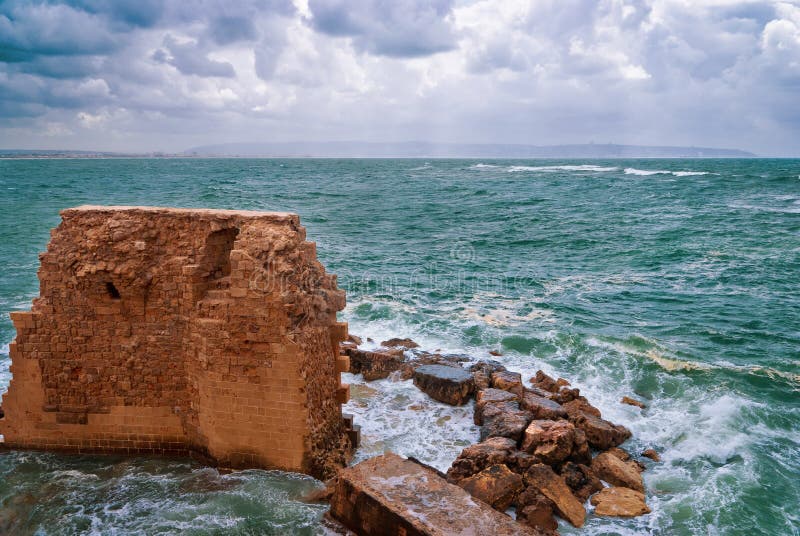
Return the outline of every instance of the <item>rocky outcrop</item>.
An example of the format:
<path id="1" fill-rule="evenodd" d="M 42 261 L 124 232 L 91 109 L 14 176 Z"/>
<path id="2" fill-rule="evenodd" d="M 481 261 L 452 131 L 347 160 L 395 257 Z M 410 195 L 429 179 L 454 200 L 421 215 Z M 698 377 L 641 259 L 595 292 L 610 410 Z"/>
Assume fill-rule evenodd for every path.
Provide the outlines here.
<path id="1" fill-rule="evenodd" d="M 523 395 L 524 388 L 520 374 L 508 371 L 497 371 L 491 374 L 491 386 L 494 388 L 504 390 L 515 394 L 520 397 Z"/>
<path id="2" fill-rule="evenodd" d="M 557 536 L 558 523 L 554 516 L 555 506 L 553 502 L 531 485 L 518 495 L 516 509 L 517 521 L 523 524 L 533 528 L 549 536 Z"/>
<path id="3" fill-rule="evenodd" d="M 606 450 L 610 448 L 618 446 L 631 437 L 631 433 L 628 429 L 621 425 L 617 425 L 585 411 L 571 411 L 569 414 L 570 421 L 577 427 L 583 430 L 590 445 L 599 450 Z"/>
<path id="4" fill-rule="evenodd" d="M 373 535 L 378 534 L 416 536 L 447 536 L 457 534 L 489 534 L 501 536 L 542 534 L 535 530 L 525 527 L 481 501 L 475 499 L 461 487 L 449 483 L 434 471 L 415 462 L 387 453 L 342 470 L 338 476 L 331 502 L 330 515 L 358 535 Z"/>
<path id="5" fill-rule="evenodd" d="M 635 490 L 623 487 L 609 487 L 592 496 L 590 503 L 595 506 L 594 514 L 602 516 L 629 517 L 634 517 L 646 514 L 652 512 L 645 502 L 645 498 L 643 493 Z"/>
<path id="6" fill-rule="evenodd" d="M 450 482 L 456 483 L 467 477 L 471 476 L 493 465 L 501 464 L 506 465 L 511 462 L 517 449 L 516 441 L 503 437 L 492 437 L 482 442 L 466 447 L 453 463 L 447 473 L 447 477 Z"/>
<path id="7" fill-rule="evenodd" d="M 483 425 L 484 421 L 483 413 L 487 406 L 504 403 L 515 402 L 519 400 L 518 396 L 512 393 L 498 389 L 488 388 L 478 391 L 476 399 L 474 414 L 474 421 L 476 425 Z"/>
<path id="8" fill-rule="evenodd" d="M 633 406 L 637 407 L 641 409 L 645 409 L 646 408 L 645 404 L 639 401 L 627 396 L 625 396 L 621 399 L 621 403 L 624 404 Z"/>
<path id="9" fill-rule="evenodd" d="M 529 424 L 524 433 L 521 444 L 521 449 L 535 456 L 545 464 L 554 465 L 564 461 L 571 456 L 575 440 L 575 427 L 567 421 L 534 420 Z"/>
<path id="10" fill-rule="evenodd" d="M 574 494 L 581 502 L 585 502 L 591 495 L 601 490 L 603 487 L 602 483 L 592 469 L 586 465 L 567 461 L 561 468 L 560 475 L 564 478 L 565 482 Z"/>
<path id="11" fill-rule="evenodd" d="M 387 349 L 376 351 L 369 351 L 356 348 L 346 347 L 344 350 L 350 359 L 350 372 L 354 374 L 362 374 L 366 381 L 372 381 L 387 378 L 391 374 L 397 371 L 402 371 L 406 369 L 406 359 L 402 349 Z"/>
<path id="12" fill-rule="evenodd" d="M 412 382 L 421 390 L 436 400 L 451 405 L 463 405 L 470 399 L 474 390 L 473 375 L 461 368 L 441 365 L 424 365 L 415 369 Z"/>
<path id="13" fill-rule="evenodd" d="M 648 448 L 642 452 L 642 456 L 651 459 L 651 460 L 656 462 L 660 462 L 661 460 L 659 453 L 654 449 L 650 448 Z"/>
<path id="14" fill-rule="evenodd" d="M 411 349 L 413 348 L 417 348 L 420 346 L 416 342 L 409 338 L 393 338 L 381 342 L 380 345 L 386 347 Z"/>
<path id="15" fill-rule="evenodd" d="M 521 410 L 517 402 L 501 402 L 503 403 L 488 404 L 483 408 L 482 415 L 482 419 L 483 425 L 481 429 L 480 435 L 481 441 L 491 437 L 504 437 L 519 441 L 528 425 L 532 419 L 531 413 Z"/>

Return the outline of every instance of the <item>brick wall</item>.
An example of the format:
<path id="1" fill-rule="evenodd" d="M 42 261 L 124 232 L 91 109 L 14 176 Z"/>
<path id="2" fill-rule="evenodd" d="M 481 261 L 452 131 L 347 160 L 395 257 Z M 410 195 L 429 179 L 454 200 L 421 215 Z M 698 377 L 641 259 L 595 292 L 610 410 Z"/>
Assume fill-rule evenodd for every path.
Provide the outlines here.
<path id="1" fill-rule="evenodd" d="M 11 313 L 18 334 L 10 347 L 12 380 L 2 404 L 5 415 L 0 424 L 6 447 L 95 452 L 174 454 L 196 453 L 228 467 L 273 467 L 325 476 L 344 463 L 348 445 L 339 405 L 347 400 L 348 388 L 339 384 L 339 374 L 347 365 L 338 354 L 338 343 L 347 336 L 346 325 L 336 322 L 336 312 L 344 307 L 344 293 L 336 288 L 336 277 L 325 273 L 295 214 L 141 207 L 86 207 L 63 210 L 61 225 L 52 232 L 47 251 L 40 256 L 40 293 L 29 312 Z"/>

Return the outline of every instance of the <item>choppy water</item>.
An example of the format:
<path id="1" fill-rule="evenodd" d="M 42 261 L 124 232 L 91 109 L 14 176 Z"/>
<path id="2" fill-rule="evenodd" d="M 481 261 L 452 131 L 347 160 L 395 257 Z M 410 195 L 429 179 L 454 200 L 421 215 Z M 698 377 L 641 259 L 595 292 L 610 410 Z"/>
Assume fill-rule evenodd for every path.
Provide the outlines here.
<path id="1" fill-rule="evenodd" d="M 300 213 L 322 261 L 348 291 L 349 305 L 343 315 L 354 333 L 378 340 L 390 336 L 411 336 L 426 346 L 487 357 L 488 349 L 501 350 L 509 367 L 530 374 L 538 368 L 572 379 L 608 417 L 633 429 L 632 452 L 651 446 L 663 451 L 663 462 L 645 472 L 651 515 L 631 520 L 589 518 L 583 534 L 800 534 L 800 160 L 475 161 L 471 160 L 22 160 L 0 162 L 0 310 L 26 309 L 37 290 L 37 253 L 43 250 L 59 209 L 80 204 L 141 204 L 296 211 Z M 22 534 L 171 534 L 321 534 L 318 522 L 325 508 L 297 500 L 316 483 L 308 478 L 277 472 L 251 471 L 226 475 L 186 462 L 11 453 L 0 456 L 0 529 Z M 453 409 L 431 401 L 406 382 L 381 381 L 359 386 L 359 377 L 350 377 L 355 395 L 349 406 L 365 430 L 360 459 L 389 448 L 444 468 L 477 435 L 469 407 Z M 14 332 L 5 311 L 0 319 L 0 393 L 8 383 L 8 346 Z M 645 411 L 619 404 L 622 395 L 637 395 L 649 403 Z"/>

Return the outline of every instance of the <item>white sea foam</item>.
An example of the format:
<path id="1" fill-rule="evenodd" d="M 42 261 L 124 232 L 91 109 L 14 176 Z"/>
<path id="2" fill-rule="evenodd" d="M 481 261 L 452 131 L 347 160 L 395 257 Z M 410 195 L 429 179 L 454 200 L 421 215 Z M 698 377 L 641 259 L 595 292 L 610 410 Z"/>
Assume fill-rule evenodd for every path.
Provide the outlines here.
<path id="1" fill-rule="evenodd" d="M 645 170 L 634 168 L 625 168 L 623 173 L 630 175 L 644 176 L 661 175 L 671 175 L 679 177 L 696 176 L 708 175 L 710 172 L 698 171 L 681 171 L 659 170 Z"/>
<path id="2" fill-rule="evenodd" d="M 509 172 L 548 172 L 565 171 L 588 172 L 605 172 L 614 171 L 618 169 L 617 167 L 606 167 L 594 165 L 562 165 L 540 166 L 530 166 L 514 165 L 516 166 L 511 166 L 506 170 Z"/>
<path id="3" fill-rule="evenodd" d="M 471 166 L 469 167 L 472 169 L 491 169 L 498 168 L 501 166 L 490 164 L 479 163 Z"/>

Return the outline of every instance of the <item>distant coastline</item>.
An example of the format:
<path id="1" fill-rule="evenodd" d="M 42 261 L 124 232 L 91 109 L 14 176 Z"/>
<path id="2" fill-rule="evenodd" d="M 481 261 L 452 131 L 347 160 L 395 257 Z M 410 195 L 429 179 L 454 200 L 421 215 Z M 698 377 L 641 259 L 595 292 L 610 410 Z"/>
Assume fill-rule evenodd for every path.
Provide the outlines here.
<path id="1" fill-rule="evenodd" d="M 527 159 L 600 159 L 659 158 L 758 158 L 757 154 L 737 149 L 698 147 L 622 145 L 616 144 L 578 144 L 543 146 L 516 144 L 468 144 L 417 142 L 390 143 L 376 142 L 344 141 L 337 142 L 232 143 L 202 146 L 175 153 L 158 152 L 136 153 L 125 153 L 96 151 L 0 149 L 0 159 L 37 159 L 172 158 L 426 158 L 439 159 L 456 158 Z"/>

